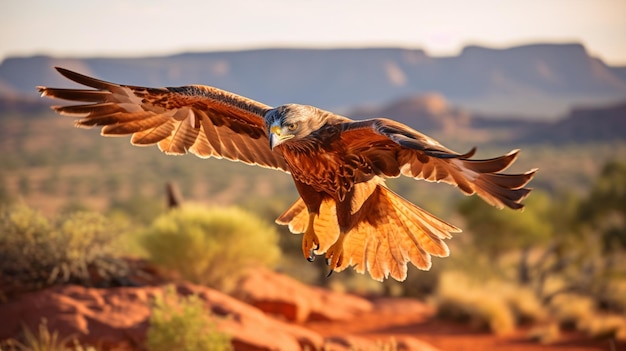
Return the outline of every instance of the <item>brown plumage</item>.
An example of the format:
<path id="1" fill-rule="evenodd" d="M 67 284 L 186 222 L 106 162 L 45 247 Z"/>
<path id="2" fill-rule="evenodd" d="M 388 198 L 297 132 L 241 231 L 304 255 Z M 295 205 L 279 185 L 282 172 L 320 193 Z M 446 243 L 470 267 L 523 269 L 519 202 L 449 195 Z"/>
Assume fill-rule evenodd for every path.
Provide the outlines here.
<path id="1" fill-rule="evenodd" d="M 306 105 L 289 104 L 273 108 L 247 98 L 212 87 L 196 85 L 172 88 L 150 88 L 115 84 L 95 79 L 61 68 L 56 69 L 68 79 L 94 89 L 64 89 L 37 87 L 42 95 L 85 103 L 77 105 L 52 107 L 60 114 L 81 117 L 75 124 L 82 127 L 102 126 L 102 135 L 132 135 L 131 143 L 137 145 L 156 145 L 167 154 L 183 154 L 190 152 L 201 157 L 218 157 L 281 170 L 291 174 L 301 197 L 277 219 L 277 223 L 285 225 L 294 233 L 303 233 L 302 252 L 311 261 L 315 254 L 325 254 L 331 270 L 340 271 L 352 265 L 360 273 L 368 271 L 374 279 L 381 280 L 389 276 L 401 281 L 406 279 L 407 262 L 427 271 L 431 265 L 431 256 L 446 256 L 450 253 L 444 241 L 460 230 L 398 196 L 385 186 L 383 179 L 402 175 L 437 182 L 441 181 L 457 186 L 465 194 L 476 194 L 493 206 L 522 209 L 521 202 L 531 190 L 524 186 L 533 178 L 535 170 L 520 174 L 505 174 L 501 173 L 517 158 L 517 151 L 493 159 L 472 160 L 475 149 L 465 154 L 455 153 L 432 139 L 400 123 L 383 118 L 357 121 Z"/>

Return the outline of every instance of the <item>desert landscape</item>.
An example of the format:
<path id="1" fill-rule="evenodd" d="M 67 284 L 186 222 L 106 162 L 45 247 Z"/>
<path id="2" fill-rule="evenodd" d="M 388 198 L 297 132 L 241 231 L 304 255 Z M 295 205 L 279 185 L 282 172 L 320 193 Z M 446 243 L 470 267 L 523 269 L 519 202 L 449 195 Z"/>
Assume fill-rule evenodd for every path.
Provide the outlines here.
<path id="1" fill-rule="evenodd" d="M 580 43 L 527 45 L 500 50 L 471 46 L 455 57 L 432 58 L 417 49 L 351 49 L 319 50 L 277 49 L 197 53 L 138 58 L 67 58 L 50 56 L 12 57 L 0 63 L 0 350 L 581 350 L 626 350 L 626 128 L 626 68 L 610 66 L 590 55 Z M 494 209 L 475 197 L 465 197 L 454 187 L 403 178 L 388 180 L 389 188 L 464 230 L 447 241 L 452 255 L 434 259 L 430 272 L 410 268 L 406 281 L 376 281 L 351 269 L 329 275 L 323 258 L 309 263 L 301 254 L 300 238 L 273 221 L 298 195 L 288 174 L 223 160 L 165 156 L 156 147 L 132 148 L 127 138 L 101 138 L 96 130 L 75 129 L 71 118 L 55 115 L 48 107 L 56 102 L 36 97 L 35 85 L 65 86 L 52 69 L 56 64 L 104 79 L 138 85 L 167 86 L 193 83 L 212 84 L 272 104 L 300 101 L 335 110 L 352 118 L 389 117 L 422 131 L 460 153 L 477 146 L 479 158 L 487 158 L 522 149 L 512 172 L 538 168 L 524 212 Z M 268 68 L 255 76 L 249 71 L 258 64 Z M 325 81 L 337 82 L 326 90 L 321 84 Z"/>

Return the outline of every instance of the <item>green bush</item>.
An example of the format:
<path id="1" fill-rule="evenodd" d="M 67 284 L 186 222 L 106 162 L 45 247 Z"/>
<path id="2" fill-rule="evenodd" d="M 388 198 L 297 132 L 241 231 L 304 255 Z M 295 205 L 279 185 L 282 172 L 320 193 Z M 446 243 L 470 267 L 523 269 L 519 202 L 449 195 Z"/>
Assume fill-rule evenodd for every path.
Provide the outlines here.
<path id="1" fill-rule="evenodd" d="M 108 283 L 127 274 L 127 266 L 115 253 L 112 245 L 119 233 L 115 226 L 99 214 L 91 212 L 81 212 L 70 214 L 55 221 L 50 221 L 42 215 L 24 205 L 17 205 L 0 208 L 0 283 L 5 288 L 4 292 L 32 290 L 60 283 L 76 283 L 91 286 L 93 276 L 100 278 L 99 283 Z"/>
<path id="2" fill-rule="evenodd" d="M 280 257 L 277 234 L 273 226 L 240 209 L 234 208 L 208 208 L 197 206 L 184 206 L 161 216 L 149 227 L 142 241 L 151 260 L 155 263 L 180 274 L 182 278 L 195 283 L 209 286 L 228 292 L 247 269 L 258 265 L 273 266 Z"/>
<path id="3" fill-rule="evenodd" d="M 190 351 L 225 351 L 232 350 L 229 336 L 216 330 L 215 325 L 211 318 L 202 301 L 198 296 L 192 295 L 185 298 L 178 297 L 173 287 L 166 288 L 163 294 L 155 297 L 149 328 L 147 333 L 146 348 L 151 351 L 167 351 L 171 350 Z"/>

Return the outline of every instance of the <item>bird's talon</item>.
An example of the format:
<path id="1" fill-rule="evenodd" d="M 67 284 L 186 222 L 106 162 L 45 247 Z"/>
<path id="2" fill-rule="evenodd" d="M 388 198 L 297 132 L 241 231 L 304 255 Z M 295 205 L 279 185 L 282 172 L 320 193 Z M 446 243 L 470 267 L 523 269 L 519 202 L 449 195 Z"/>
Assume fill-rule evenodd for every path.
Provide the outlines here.
<path id="1" fill-rule="evenodd" d="M 334 271 L 335 270 L 331 269 L 328 274 L 327 277 L 328 278 L 331 276 Z"/>
<path id="2" fill-rule="evenodd" d="M 331 246 L 326 253 L 325 258 L 326 256 L 326 264 L 333 270 L 340 267 L 342 265 L 343 257 L 343 240 L 340 240 Z"/>
<path id="3" fill-rule="evenodd" d="M 310 220 L 309 226 L 305 232 L 302 241 L 302 251 L 305 258 L 310 262 L 314 261 L 315 252 L 320 246 L 318 238 L 313 229 L 313 223 L 312 219 L 316 217 L 310 216 L 309 222 Z"/>

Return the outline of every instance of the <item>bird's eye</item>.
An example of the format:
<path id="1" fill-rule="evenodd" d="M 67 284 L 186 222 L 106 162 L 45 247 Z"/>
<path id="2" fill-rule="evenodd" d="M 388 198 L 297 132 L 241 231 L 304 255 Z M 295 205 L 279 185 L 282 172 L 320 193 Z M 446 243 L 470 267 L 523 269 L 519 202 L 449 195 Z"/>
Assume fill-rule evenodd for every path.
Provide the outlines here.
<path id="1" fill-rule="evenodd" d="M 297 123 L 292 123 L 288 125 L 287 126 L 287 127 L 289 131 L 293 131 L 297 129 Z"/>

